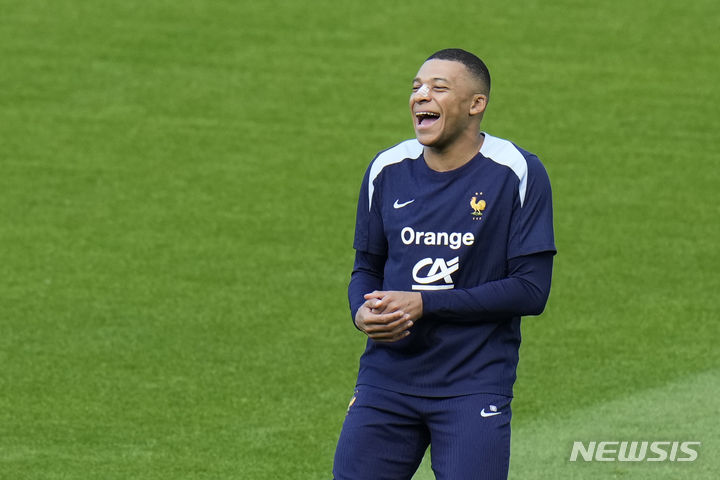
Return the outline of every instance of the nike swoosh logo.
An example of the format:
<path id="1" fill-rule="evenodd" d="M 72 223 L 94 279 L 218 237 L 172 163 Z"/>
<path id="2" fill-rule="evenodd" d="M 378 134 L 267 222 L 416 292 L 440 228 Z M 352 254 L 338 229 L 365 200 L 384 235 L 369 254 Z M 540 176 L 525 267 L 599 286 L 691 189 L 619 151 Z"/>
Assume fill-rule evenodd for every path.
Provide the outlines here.
<path id="1" fill-rule="evenodd" d="M 399 203 L 399 199 L 398 199 L 394 202 L 393 207 L 396 209 L 402 208 L 414 202 L 416 200 L 414 199 L 403 203 Z"/>
<path id="2" fill-rule="evenodd" d="M 503 412 L 485 412 L 484 408 L 483 408 L 480 413 L 482 417 L 490 417 L 501 414 Z"/>

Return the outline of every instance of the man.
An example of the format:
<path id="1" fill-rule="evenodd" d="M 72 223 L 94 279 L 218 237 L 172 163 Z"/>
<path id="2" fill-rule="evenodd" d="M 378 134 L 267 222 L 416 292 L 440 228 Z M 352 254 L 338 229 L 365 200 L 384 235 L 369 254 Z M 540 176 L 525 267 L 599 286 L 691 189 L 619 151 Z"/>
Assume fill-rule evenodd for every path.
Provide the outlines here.
<path id="1" fill-rule="evenodd" d="M 479 127 L 490 97 L 490 75 L 482 60 L 461 49 L 447 49 L 435 53 L 421 66 L 413 83 L 410 106 L 416 137 L 377 154 L 363 180 L 358 206 L 355 239 L 356 259 L 349 287 L 349 299 L 355 326 L 369 337 L 361 360 L 356 390 L 347 413 L 335 455 L 334 473 L 336 480 L 411 479 L 430 443 L 432 467 L 438 480 L 507 479 L 510 450 L 510 406 L 520 343 L 520 316 L 541 314 L 549 294 L 553 257 L 555 253 L 550 184 L 539 158 L 507 141 L 480 131 Z"/>

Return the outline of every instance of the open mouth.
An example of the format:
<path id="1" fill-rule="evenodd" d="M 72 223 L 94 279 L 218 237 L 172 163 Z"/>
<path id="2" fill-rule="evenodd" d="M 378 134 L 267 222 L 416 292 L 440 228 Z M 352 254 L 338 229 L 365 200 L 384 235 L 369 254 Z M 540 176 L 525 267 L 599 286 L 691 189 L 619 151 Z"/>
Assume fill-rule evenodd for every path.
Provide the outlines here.
<path id="1" fill-rule="evenodd" d="M 440 114 L 434 112 L 424 111 L 420 111 L 415 113 L 417 121 L 417 126 L 429 126 L 439 119 Z"/>

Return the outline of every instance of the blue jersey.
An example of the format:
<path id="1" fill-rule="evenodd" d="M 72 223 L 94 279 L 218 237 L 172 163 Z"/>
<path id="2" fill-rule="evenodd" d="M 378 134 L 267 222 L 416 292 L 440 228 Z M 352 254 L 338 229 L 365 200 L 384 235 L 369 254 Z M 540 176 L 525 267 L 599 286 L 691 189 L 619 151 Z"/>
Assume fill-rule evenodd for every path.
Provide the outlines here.
<path id="1" fill-rule="evenodd" d="M 385 258 L 382 276 L 382 290 L 420 291 L 423 297 L 424 313 L 411 329 L 408 337 L 393 343 L 380 343 L 369 339 L 360 363 L 358 382 L 412 395 L 449 396 L 477 393 L 491 393 L 512 396 L 520 342 L 520 316 L 511 312 L 452 312 L 452 294 L 508 277 L 508 263 L 516 258 L 543 252 L 555 252 L 550 184 L 546 171 L 537 157 L 508 141 L 485 134 L 484 142 L 478 154 L 464 165 L 452 171 L 438 172 L 429 168 L 423 158 L 423 146 L 415 139 L 406 141 L 378 154 L 369 167 L 364 178 L 359 199 L 354 245 L 356 250 Z M 444 309 L 435 309 L 433 305 L 443 305 Z"/>

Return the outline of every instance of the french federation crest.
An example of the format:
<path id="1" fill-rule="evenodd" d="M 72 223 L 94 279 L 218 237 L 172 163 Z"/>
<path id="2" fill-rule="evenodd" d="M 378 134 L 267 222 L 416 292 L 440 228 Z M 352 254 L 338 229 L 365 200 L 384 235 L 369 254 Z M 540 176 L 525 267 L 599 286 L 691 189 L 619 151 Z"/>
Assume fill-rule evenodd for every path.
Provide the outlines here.
<path id="1" fill-rule="evenodd" d="M 482 191 L 481 193 L 476 192 L 474 196 L 470 199 L 470 205 L 472 209 L 471 215 L 473 216 L 473 220 L 480 220 L 486 207 L 486 201 L 482 199 L 478 200 L 478 197 L 482 195 Z"/>

